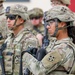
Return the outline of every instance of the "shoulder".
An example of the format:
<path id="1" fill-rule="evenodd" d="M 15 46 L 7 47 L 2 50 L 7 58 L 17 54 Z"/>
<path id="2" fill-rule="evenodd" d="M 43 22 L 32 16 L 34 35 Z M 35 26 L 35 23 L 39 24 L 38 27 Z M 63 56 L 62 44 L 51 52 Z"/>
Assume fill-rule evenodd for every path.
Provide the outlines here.
<path id="1" fill-rule="evenodd" d="M 46 50 L 48 51 L 46 52 L 48 52 L 52 51 L 50 52 L 54 51 L 58 51 L 60 55 L 62 53 L 63 54 L 69 54 L 71 51 L 71 54 L 73 49 L 74 49 L 72 45 L 71 46 L 70 42 L 56 42 L 54 43 L 49 45 Z"/>
<path id="2" fill-rule="evenodd" d="M 53 66 L 57 65 L 58 67 L 57 63 L 59 63 L 63 61 L 65 57 L 66 54 L 64 52 L 64 54 L 58 50 L 56 50 L 49 52 L 42 60 L 42 62 L 45 68 L 47 68 L 47 69 L 52 67 Z"/>
<path id="3" fill-rule="evenodd" d="M 25 44 L 26 48 L 29 47 L 38 47 L 39 44 L 37 39 L 32 33 L 29 33 L 25 34 L 21 41 Z"/>
<path id="4" fill-rule="evenodd" d="M 44 24 L 41 24 L 39 27 L 40 30 L 44 30 Z"/>
<path id="5" fill-rule="evenodd" d="M 0 20 L 6 20 L 6 18 L 5 14 L 3 14 L 1 15 L 0 16 L 1 17 Z"/>
<path id="6" fill-rule="evenodd" d="M 6 26 L 6 16 L 5 15 L 1 15 L 0 18 L 0 22 L 1 24 L 5 24 Z"/>

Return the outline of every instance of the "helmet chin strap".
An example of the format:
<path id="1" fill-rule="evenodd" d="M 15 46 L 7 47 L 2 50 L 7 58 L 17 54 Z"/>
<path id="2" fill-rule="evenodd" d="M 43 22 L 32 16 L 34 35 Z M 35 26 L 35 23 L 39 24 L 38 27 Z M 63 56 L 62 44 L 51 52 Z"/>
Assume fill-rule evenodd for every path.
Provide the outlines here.
<path id="1" fill-rule="evenodd" d="M 58 28 L 58 21 L 59 20 L 55 19 L 55 23 L 56 23 L 55 27 L 55 31 L 53 35 L 52 36 L 52 37 L 56 37 L 57 33 L 59 29 Z"/>
<path id="2" fill-rule="evenodd" d="M 18 17 L 18 15 L 17 15 L 14 23 L 12 28 L 9 30 L 12 30 L 16 28 L 17 27 L 18 27 L 24 23 L 16 24 Z"/>
<path id="3" fill-rule="evenodd" d="M 58 28 L 58 30 L 64 29 L 69 27 L 73 26 L 73 22 L 70 22 L 70 25 L 67 25 L 63 27 Z"/>
<path id="4" fill-rule="evenodd" d="M 58 30 L 64 29 L 68 27 L 73 26 L 73 22 L 70 22 L 70 25 L 67 26 L 67 25 L 63 27 L 59 27 L 58 29 L 58 21 L 59 20 L 55 19 L 56 26 L 55 27 L 55 31 L 53 35 L 51 36 L 56 37 Z"/>
<path id="5" fill-rule="evenodd" d="M 19 23 L 21 24 L 18 24 L 14 26 L 13 25 L 13 29 L 12 27 L 11 30 L 16 29 L 14 28 L 18 27 L 24 23 Z"/>

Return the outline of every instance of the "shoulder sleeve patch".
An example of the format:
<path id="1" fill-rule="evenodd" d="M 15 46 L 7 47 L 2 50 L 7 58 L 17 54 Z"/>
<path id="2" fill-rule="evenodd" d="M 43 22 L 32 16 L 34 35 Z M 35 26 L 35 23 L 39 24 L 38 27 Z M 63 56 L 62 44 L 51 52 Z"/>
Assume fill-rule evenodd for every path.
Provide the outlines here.
<path id="1" fill-rule="evenodd" d="M 50 68 L 55 65 L 59 62 L 63 60 L 61 59 L 63 59 L 58 50 L 54 51 L 53 51 L 47 54 L 42 60 L 43 66 L 48 69 L 49 68 Z"/>

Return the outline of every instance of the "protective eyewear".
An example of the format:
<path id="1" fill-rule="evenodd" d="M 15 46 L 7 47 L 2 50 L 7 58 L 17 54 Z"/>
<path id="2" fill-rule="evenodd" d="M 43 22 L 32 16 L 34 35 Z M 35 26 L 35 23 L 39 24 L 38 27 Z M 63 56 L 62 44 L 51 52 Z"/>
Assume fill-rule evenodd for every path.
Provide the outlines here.
<path id="1" fill-rule="evenodd" d="M 6 18 L 7 20 L 9 18 L 11 20 L 15 20 L 17 15 L 7 15 Z M 21 18 L 19 15 L 18 18 Z"/>
<path id="2" fill-rule="evenodd" d="M 35 17 L 30 17 L 30 20 L 37 19 L 41 18 L 38 16 Z"/>
<path id="3" fill-rule="evenodd" d="M 52 23 L 56 22 L 60 23 L 61 21 L 58 19 L 52 19 L 48 21 L 47 24 L 47 25 L 51 25 Z"/>
<path id="4" fill-rule="evenodd" d="M 7 20 L 9 18 L 11 20 L 15 20 L 16 19 L 16 15 L 7 15 L 6 18 Z"/>

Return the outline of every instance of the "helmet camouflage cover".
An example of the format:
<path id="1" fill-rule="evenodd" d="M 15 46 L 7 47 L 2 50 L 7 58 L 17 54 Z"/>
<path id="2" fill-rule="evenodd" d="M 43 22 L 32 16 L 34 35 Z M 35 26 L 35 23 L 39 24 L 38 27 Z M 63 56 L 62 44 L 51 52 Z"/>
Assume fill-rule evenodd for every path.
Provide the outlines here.
<path id="1" fill-rule="evenodd" d="M 37 17 L 35 16 L 43 17 L 43 10 L 40 8 L 33 8 L 33 9 L 29 11 L 29 16 L 32 17 Z"/>
<path id="2" fill-rule="evenodd" d="M 10 15 L 10 14 L 14 15 L 18 15 L 22 17 L 20 18 L 23 18 L 25 20 L 29 19 L 29 17 L 27 11 L 27 7 L 22 5 L 16 4 L 17 5 L 12 5 L 7 7 L 6 10 L 6 15 Z"/>
<path id="3" fill-rule="evenodd" d="M 70 5 L 70 0 L 59 0 L 57 1 L 61 1 L 63 4 Z M 50 0 L 52 1 L 54 0 Z"/>
<path id="4" fill-rule="evenodd" d="M 63 22 L 67 22 L 74 21 L 74 14 L 73 13 L 68 7 L 60 5 L 56 5 L 58 6 L 54 6 L 53 8 L 46 12 L 46 18 L 45 16 L 46 21 L 49 21 L 51 19 L 55 19 L 56 18 Z"/>

